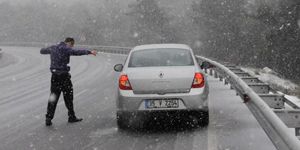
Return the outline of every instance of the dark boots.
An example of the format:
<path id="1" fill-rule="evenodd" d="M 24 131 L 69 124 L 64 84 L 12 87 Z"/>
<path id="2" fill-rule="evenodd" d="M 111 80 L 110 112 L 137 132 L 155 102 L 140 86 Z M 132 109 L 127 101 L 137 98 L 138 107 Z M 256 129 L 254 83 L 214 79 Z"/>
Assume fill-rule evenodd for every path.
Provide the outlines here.
<path id="1" fill-rule="evenodd" d="M 68 122 L 71 123 L 79 122 L 83 120 L 82 118 L 78 118 L 75 116 L 73 117 L 69 117 Z"/>
<path id="2" fill-rule="evenodd" d="M 51 126 L 52 124 L 51 119 L 47 118 L 46 119 L 45 123 L 47 127 L 48 126 Z"/>
<path id="3" fill-rule="evenodd" d="M 79 122 L 83 120 L 82 118 L 78 118 L 75 116 L 73 117 L 69 117 L 68 120 L 69 123 L 74 123 Z M 46 117 L 45 125 L 47 126 L 51 126 L 52 125 L 52 121 L 51 120 L 53 119 L 47 118 Z"/>

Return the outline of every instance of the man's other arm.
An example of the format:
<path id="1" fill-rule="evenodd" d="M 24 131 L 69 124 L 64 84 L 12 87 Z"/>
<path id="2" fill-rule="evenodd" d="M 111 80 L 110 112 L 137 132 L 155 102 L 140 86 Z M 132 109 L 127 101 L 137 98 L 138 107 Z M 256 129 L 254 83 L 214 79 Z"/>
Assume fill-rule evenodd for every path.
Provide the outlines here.
<path id="1" fill-rule="evenodd" d="M 49 46 L 51 47 L 44 48 L 43 47 L 40 51 L 41 54 L 50 54 L 51 52 L 51 48 L 52 50 L 53 46 Z"/>

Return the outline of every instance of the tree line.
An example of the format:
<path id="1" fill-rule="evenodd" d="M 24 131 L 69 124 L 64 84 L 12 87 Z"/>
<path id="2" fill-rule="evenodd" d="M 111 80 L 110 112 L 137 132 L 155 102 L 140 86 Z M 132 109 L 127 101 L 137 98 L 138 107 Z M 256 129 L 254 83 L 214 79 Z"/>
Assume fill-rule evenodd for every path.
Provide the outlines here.
<path id="1" fill-rule="evenodd" d="M 192 8 L 193 15 L 192 16 L 194 24 L 202 29 L 204 32 L 200 39 L 204 44 L 201 50 L 205 55 L 216 58 L 220 60 L 232 62 L 238 64 L 259 67 L 264 67 L 266 66 L 276 71 L 285 77 L 293 80 L 299 83 L 300 79 L 300 66 L 299 68 L 300 58 L 299 43 L 300 37 L 300 2 L 297 0 L 282 0 L 278 1 L 264 0 L 254 0 L 250 3 L 244 0 L 203 0 L 201 1 L 194 1 Z"/>
<path id="2" fill-rule="evenodd" d="M 186 8 L 182 6 L 183 1 L 176 2 L 168 0 L 133 0 L 129 3 L 121 2 L 117 0 L 104 1 L 96 1 L 92 4 L 88 5 L 83 2 L 77 2 L 66 6 L 38 0 L 33 0 L 35 4 L 24 4 L 20 5 L 7 2 L 0 3 L 0 41 L 33 42 L 56 42 L 67 36 L 73 36 L 80 44 L 103 45 L 133 46 L 139 44 L 162 43 L 182 43 L 189 44 L 197 53 L 223 61 L 227 61 L 245 66 L 262 67 L 266 66 L 273 69 L 281 74 L 285 77 L 300 82 L 300 58 L 299 43 L 300 9 L 298 0 L 282 0 L 278 1 L 266 0 L 186 0 L 189 4 Z M 177 6 L 175 10 L 171 10 L 162 3 Z M 179 14 L 179 10 L 184 10 L 183 14 Z"/>

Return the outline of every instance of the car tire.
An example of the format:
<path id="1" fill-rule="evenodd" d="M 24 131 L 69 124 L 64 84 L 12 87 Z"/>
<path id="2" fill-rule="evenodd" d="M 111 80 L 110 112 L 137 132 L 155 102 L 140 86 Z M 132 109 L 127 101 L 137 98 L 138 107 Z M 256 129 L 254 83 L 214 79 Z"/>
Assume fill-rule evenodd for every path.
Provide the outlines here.
<path id="1" fill-rule="evenodd" d="M 199 122 L 200 124 L 199 125 L 203 127 L 205 127 L 209 125 L 209 111 L 202 111 L 200 115 L 200 117 L 201 117 Z"/>
<path id="2" fill-rule="evenodd" d="M 124 114 L 120 113 L 117 113 L 116 120 L 117 118 L 117 125 L 119 129 L 127 129 L 128 127 L 128 123 L 127 119 L 124 118 L 126 118 Z"/>
<path id="3" fill-rule="evenodd" d="M 208 110 L 197 110 L 195 111 L 190 111 L 188 114 L 190 122 L 193 128 L 194 127 L 204 127 L 208 126 L 209 122 L 209 114 Z"/>

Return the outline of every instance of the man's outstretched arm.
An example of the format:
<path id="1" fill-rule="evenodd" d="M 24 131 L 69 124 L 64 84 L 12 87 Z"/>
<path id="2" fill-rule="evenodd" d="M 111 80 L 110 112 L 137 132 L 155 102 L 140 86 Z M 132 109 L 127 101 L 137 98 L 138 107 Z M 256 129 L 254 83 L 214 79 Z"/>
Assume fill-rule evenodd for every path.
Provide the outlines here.
<path id="1" fill-rule="evenodd" d="M 69 47 L 68 51 L 70 55 L 76 56 L 87 55 L 91 54 L 95 56 L 96 56 L 97 52 L 96 50 L 81 50 L 70 48 Z"/>

